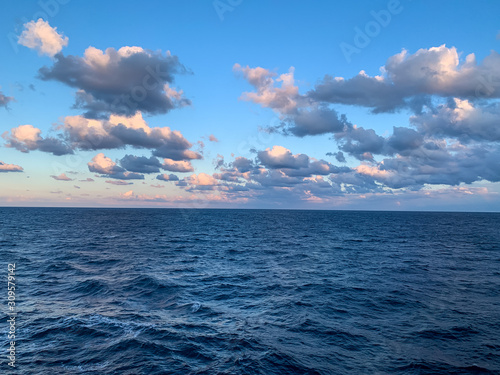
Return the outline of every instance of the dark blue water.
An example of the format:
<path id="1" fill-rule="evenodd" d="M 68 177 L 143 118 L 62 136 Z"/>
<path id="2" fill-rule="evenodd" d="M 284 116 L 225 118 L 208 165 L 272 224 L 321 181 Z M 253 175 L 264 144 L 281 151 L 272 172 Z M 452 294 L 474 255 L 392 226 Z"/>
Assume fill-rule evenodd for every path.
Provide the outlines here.
<path id="1" fill-rule="evenodd" d="M 0 208 L 0 247 L 2 304 L 0 373 L 33 374 L 457 374 L 500 374 L 500 214 L 227 210 L 118 209 L 60 209 Z M 7 262 L 17 264 L 17 369 L 10 372 L 7 362 L 6 284 Z"/>

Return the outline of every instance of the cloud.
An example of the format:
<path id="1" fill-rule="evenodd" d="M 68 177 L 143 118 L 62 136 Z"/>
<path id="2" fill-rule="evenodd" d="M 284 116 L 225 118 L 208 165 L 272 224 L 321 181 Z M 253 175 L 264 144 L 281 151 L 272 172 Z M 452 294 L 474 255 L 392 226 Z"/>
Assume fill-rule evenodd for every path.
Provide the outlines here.
<path id="1" fill-rule="evenodd" d="M 360 127 L 356 128 L 347 120 L 346 116 L 329 107 L 333 103 L 371 108 L 374 113 L 394 112 L 405 108 L 415 112 L 414 124 L 429 131 L 432 126 L 435 135 L 443 122 L 448 121 L 448 126 L 441 127 L 448 130 L 447 135 L 456 136 L 460 130 L 454 122 L 453 116 L 464 116 L 468 106 L 472 106 L 481 99 L 500 98 L 500 55 L 494 50 L 478 65 L 474 54 L 468 55 L 462 63 L 456 48 L 443 46 L 419 50 L 411 55 L 405 50 L 389 58 L 378 76 L 369 76 L 363 71 L 349 79 L 327 75 L 311 90 L 303 95 L 294 83 L 294 69 L 276 79 L 277 74 L 260 67 L 254 68 L 246 67 L 236 64 L 233 70 L 242 74 L 247 81 L 254 87 L 255 92 L 244 92 L 241 98 L 274 110 L 280 117 L 280 123 L 263 130 L 300 137 L 334 133 L 336 140 L 342 140 L 342 147 L 361 160 L 372 160 L 370 153 L 380 152 L 383 142 L 371 130 Z M 469 118 L 461 120 L 461 130 L 467 131 L 470 138 L 496 139 L 497 133 L 487 134 L 483 131 L 494 121 L 498 112 L 496 104 L 489 108 L 477 109 L 475 113 L 468 111 Z M 436 97 L 442 100 L 448 100 L 448 104 L 439 106 L 436 115 L 435 102 Z M 358 149 L 373 149 L 364 155 Z M 473 127 L 474 121 L 479 121 L 479 126 Z M 360 142 L 360 147 L 350 141 Z M 275 85 L 281 81 L 281 88 Z"/>
<path id="2" fill-rule="evenodd" d="M 84 180 L 78 180 L 81 182 L 94 182 L 95 180 L 91 178 L 87 178 Z"/>
<path id="3" fill-rule="evenodd" d="M 427 185 L 450 185 L 455 186 L 463 183 L 470 184 L 474 182 L 485 181 L 496 182 L 500 181 L 500 148 L 498 144 L 472 144 L 467 146 L 457 142 L 450 142 L 439 140 L 426 139 L 396 154 L 393 149 L 387 153 L 394 152 L 395 156 L 385 158 L 379 162 L 373 160 L 369 163 L 364 163 L 349 172 L 330 177 L 334 182 L 362 186 L 371 186 L 374 191 L 384 188 L 398 189 L 407 188 L 417 191 Z"/>
<path id="4" fill-rule="evenodd" d="M 307 93 L 307 97 L 316 102 L 325 103 L 353 105 L 371 108 L 375 113 L 386 112 L 393 112 L 403 108 L 409 108 L 418 114 L 424 106 L 431 106 L 429 96 L 452 97 L 471 99 L 480 97 L 493 98 L 500 98 L 500 55 L 493 50 L 479 65 L 474 54 L 469 54 L 461 64 L 456 47 L 441 46 L 427 49 L 421 49 L 412 55 L 405 50 L 389 58 L 386 63 L 381 69 L 382 74 L 377 76 L 369 76 L 363 71 L 353 78 L 348 79 L 327 75 L 314 89 Z"/>
<path id="5" fill-rule="evenodd" d="M 105 183 L 116 185 L 122 186 L 123 185 L 129 185 L 133 184 L 132 182 L 128 182 L 120 180 L 116 181 L 117 180 L 106 180 Z"/>
<path id="6" fill-rule="evenodd" d="M 410 117 L 410 123 L 417 128 L 421 134 L 434 137 L 449 137 L 456 138 L 463 142 L 467 143 L 473 141 L 487 141 L 496 142 L 500 141 L 500 107 L 499 103 L 493 103 L 484 107 L 476 107 L 471 101 L 454 98 L 449 100 L 446 104 L 440 105 L 436 110 L 427 112 Z"/>
<path id="7" fill-rule="evenodd" d="M 31 125 L 22 125 L 15 128 L 12 128 L 10 132 L 5 132 L 1 135 L 7 142 L 6 147 L 14 148 L 22 152 L 26 153 L 33 150 L 37 150 L 50 153 L 57 155 L 73 154 L 72 148 L 59 139 L 51 137 L 43 138 L 40 136 L 41 130 Z"/>
<path id="8" fill-rule="evenodd" d="M 488 77 L 490 83 L 495 81 L 497 55 L 493 52 L 479 65 L 472 54 L 461 61 L 455 48 L 440 47 L 420 50 L 411 55 L 405 51 L 388 59 L 379 76 L 372 77 L 363 72 L 350 79 L 327 77 L 306 94 L 301 94 L 295 84 L 293 68 L 281 76 L 267 69 L 246 67 L 236 64 L 233 70 L 244 77 L 253 88 L 254 92 L 244 92 L 241 98 L 271 109 L 279 115 L 280 124 L 265 130 L 298 137 L 331 134 L 338 145 L 338 151 L 327 154 L 344 164 L 348 155 L 362 162 L 352 168 L 337 166 L 327 161 L 315 159 L 305 154 L 293 154 L 289 149 L 277 145 L 257 152 L 254 160 L 239 156 L 227 164 L 222 156 L 217 159 L 214 174 L 197 173 L 178 181 L 176 185 L 187 192 L 198 192 L 202 194 L 216 194 L 223 199 L 260 199 L 264 201 L 294 199 L 316 202 L 332 202 L 331 198 L 348 195 L 389 194 L 418 191 L 430 186 L 456 186 L 484 181 L 496 182 L 500 180 L 498 114 L 498 103 L 481 100 L 481 78 Z M 372 129 L 353 124 L 331 107 L 332 104 L 345 104 L 370 108 L 374 112 L 394 112 L 404 108 L 413 111 L 409 127 L 394 126 L 390 136 L 381 136 Z M 183 172 L 193 171 L 189 158 L 178 160 L 165 156 L 161 169 Z M 157 175 L 158 180 L 171 181 L 170 175 Z M 495 96 L 494 89 L 488 93 L 490 99 Z M 153 156 L 160 156 L 154 147 Z M 142 165 L 151 159 L 144 158 Z"/>
<path id="9" fill-rule="evenodd" d="M 337 161 L 342 163 L 346 163 L 346 160 L 344 155 L 343 152 L 339 151 L 340 152 L 332 153 L 330 152 L 325 155 L 330 156 L 334 156 Z"/>
<path id="10" fill-rule="evenodd" d="M 1 161 L 0 162 L 0 173 L 13 172 L 23 172 L 23 168 L 21 166 L 13 164 L 7 164 Z"/>
<path id="11" fill-rule="evenodd" d="M 272 169 L 281 168 L 285 168 L 296 169 L 307 166 L 309 162 L 309 158 L 307 155 L 303 154 L 292 155 L 291 151 L 281 146 L 273 146 L 273 148 L 267 148 L 265 151 L 261 151 L 257 154 L 260 161 L 264 166 Z"/>
<path id="12" fill-rule="evenodd" d="M 304 110 L 300 111 L 294 116 L 289 119 L 290 125 L 287 130 L 294 135 L 299 137 L 303 137 L 307 135 L 317 135 L 331 133 L 335 133 L 343 131 L 348 124 L 347 118 L 343 115 L 339 116 L 335 110 L 323 106 L 319 108 L 314 108 L 310 110 Z"/>
<path id="13" fill-rule="evenodd" d="M 237 73 L 241 73 L 246 80 L 258 91 L 256 92 L 245 92 L 241 97 L 242 100 L 251 101 L 265 107 L 273 109 L 281 113 L 292 113 L 297 109 L 300 98 L 297 86 L 294 85 L 294 67 L 290 68 L 288 73 L 282 74 L 277 79 L 273 79 L 277 74 L 261 67 L 251 68 L 249 66 L 243 67 L 239 64 L 233 65 L 233 71 Z M 281 83 L 281 87 L 275 87 L 276 82 Z"/>
<path id="14" fill-rule="evenodd" d="M 164 181 L 179 181 L 179 177 L 173 174 L 161 174 L 157 176 L 156 179 Z"/>
<path id="15" fill-rule="evenodd" d="M 428 186 L 459 186 L 483 181 L 500 182 L 500 145 L 473 143 L 465 145 L 457 141 L 450 142 L 426 138 L 413 129 L 394 126 L 393 134 L 383 138 L 370 130 L 353 127 L 358 141 L 352 141 L 353 145 L 359 146 L 358 152 L 366 151 L 365 146 L 373 151 L 370 159 L 353 168 L 336 166 L 323 160 L 316 160 L 304 154 L 295 154 L 280 145 L 258 152 L 255 161 L 238 156 L 233 162 L 225 163 L 222 159 L 218 167 L 220 172 L 210 175 L 199 173 L 186 178 L 179 182 L 177 186 L 189 192 L 197 191 L 202 192 L 215 191 L 226 200 L 245 198 L 261 202 L 272 202 L 305 201 L 317 203 L 324 202 L 334 203 L 334 198 L 350 195 L 362 196 L 368 194 L 392 194 L 422 190 Z M 378 155 L 386 155 L 380 162 L 375 159 Z"/>
<path id="16" fill-rule="evenodd" d="M 103 153 L 99 153 L 87 164 L 90 172 L 94 172 L 99 174 L 104 175 L 110 178 L 121 180 L 144 179 L 144 175 L 136 173 L 128 172 L 123 168 L 119 166 L 109 158 L 104 155 Z"/>
<path id="17" fill-rule="evenodd" d="M 3 107 L 8 108 L 8 103 L 14 101 L 15 101 L 14 97 L 10 97 L 6 96 L 0 91 L 0 107 Z"/>
<path id="18" fill-rule="evenodd" d="M 64 123 L 61 127 L 68 142 L 75 148 L 86 150 L 112 149 L 128 147 L 152 149 L 155 156 L 179 160 L 202 159 L 200 154 L 190 150 L 192 144 L 178 131 L 173 131 L 168 127 L 150 127 L 143 118 L 141 113 L 137 112 L 134 116 L 129 117 L 113 115 L 107 120 L 88 119 L 81 116 L 69 116 L 64 119 Z"/>
<path id="19" fill-rule="evenodd" d="M 257 157 L 255 161 L 242 157 L 236 157 L 233 162 L 225 163 L 222 158 L 218 164 L 220 172 L 209 175 L 202 173 L 188 177 L 179 182 L 177 186 L 189 192 L 197 191 L 203 193 L 216 191 L 225 200 L 256 199 L 260 201 L 283 200 L 287 199 L 296 200 L 313 200 L 317 202 L 327 197 L 343 195 L 340 185 L 329 182 L 329 176 L 333 174 L 342 174 L 352 171 L 346 167 L 337 167 L 323 160 L 313 159 L 304 154 L 294 154 L 289 150 L 281 146 L 275 146 L 262 151 L 257 152 Z"/>
<path id="20" fill-rule="evenodd" d="M 126 154 L 120 161 L 120 165 L 127 170 L 132 172 L 145 173 L 158 173 L 160 170 L 161 164 L 157 158 L 153 156 L 149 158 L 145 157 L 140 157 Z"/>
<path id="21" fill-rule="evenodd" d="M 177 161 L 167 158 L 165 158 L 163 163 L 161 167 L 165 170 L 175 172 L 191 172 L 195 170 L 192 166 L 190 161 Z"/>
<path id="22" fill-rule="evenodd" d="M 255 88 L 257 92 L 244 92 L 240 99 L 253 102 L 267 108 L 271 108 L 280 115 L 280 125 L 266 128 L 268 132 L 276 132 L 301 137 L 313 135 L 341 132 L 348 123 L 345 115 L 340 115 L 334 110 L 320 103 L 312 101 L 308 98 L 299 94 L 299 88 L 294 83 L 294 67 L 290 68 L 288 73 L 280 75 L 278 79 L 273 79 L 277 74 L 260 67 L 255 68 L 245 67 L 235 64 L 232 70 L 242 73 L 244 78 Z M 276 87 L 275 83 L 281 83 L 281 87 Z"/>
<path id="23" fill-rule="evenodd" d="M 24 24 L 24 28 L 18 40 L 18 43 L 31 49 L 37 50 L 40 55 L 44 54 L 48 56 L 52 57 L 59 53 L 63 48 L 68 45 L 68 38 L 58 33 L 56 27 L 51 27 L 47 21 L 44 21 L 41 17 L 36 21 L 31 21 Z"/>
<path id="24" fill-rule="evenodd" d="M 61 174 L 57 176 L 53 175 L 49 176 L 56 180 L 61 181 L 72 181 L 74 180 L 68 177 L 67 177 L 65 173 L 61 173 Z"/>
<path id="25" fill-rule="evenodd" d="M 190 176 L 185 178 L 186 182 L 187 182 L 192 185 L 210 186 L 214 185 L 218 185 L 218 183 L 216 179 L 210 175 L 209 175 L 205 173 L 199 173 L 198 175 L 194 174 Z"/>
<path id="26" fill-rule="evenodd" d="M 373 129 L 366 129 L 362 127 L 352 127 L 342 133 L 336 134 L 336 138 L 339 143 L 339 149 L 360 160 L 373 160 L 373 154 L 382 154 L 385 146 L 385 139 L 377 134 Z"/>
<path id="27" fill-rule="evenodd" d="M 70 55 L 66 56 L 59 54 L 55 56 L 56 62 L 50 67 L 42 67 L 39 71 L 39 75 L 42 80 L 55 80 L 77 89 L 77 99 L 74 107 L 86 110 L 85 117 L 90 118 L 101 118 L 110 114 L 116 114 L 130 116 L 139 111 L 149 114 L 163 114 L 175 108 L 192 104 L 189 100 L 184 98 L 182 91 L 178 91 L 170 86 L 174 79 L 174 75 L 181 73 L 187 73 L 185 67 L 181 64 L 176 56 L 171 55 L 169 51 L 164 54 L 160 51 L 153 51 L 134 46 L 130 47 L 126 46 L 119 49 L 109 48 L 103 51 L 93 47 L 87 48 L 83 57 Z"/>
<path id="28" fill-rule="evenodd" d="M 150 185 L 151 187 L 156 188 L 163 188 L 166 186 L 164 185 L 157 184 L 155 185 Z"/>
<path id="29" fill-rule="evenodd" d="M 51 137 L 44 138 L 40 136 L 41 130 L 30 125 L 22 125 L 2 134 L 3 138 L 7 141 L 6 146 L 18 149 L 23 152 L 34 150 L 53 153 L 55 155 L 73 154 L 75 150 L 121 149 L 129 146 L 140 149 L 150 149 L 155 157 L 161 157 L 169 160 L 163 166 L 153 157 L 148 158 L 144 157 L 138 158 L 131 155 L 126 156 L 123 161 L 131 171 L 140 171 L 136 168 L 145 168 L 153 173 L 159 172 L 159 167 L 173 171 L 194 171 L 189 161 L 202 158 L 201 154 L 190 149 L 193 145 L 178 131 L 172 130 L 168 127 L 150 127 L 143 118 L 139 111 L 133 117 L 128 117 L 113 115 L 107 120 L 87 119 L 81 116 L 69 116 L 65 118 L 63 124 L 55 128 L 63 133 L 58 133 L 57 138 Z"/>
<path id="30" fill-rule="evenodd" d="M 209 141 L 214 142 L 219 142 L 219 141 L 215 136 L 211 134 L 209 137 Z"/>
<path id="31" fill-rule="evenodd" d="M 254 168 L 254 164 L 252 160 L 242 157 L 236 157 L 234 161 L 233 160 L 232 165 L 238 172 L 243 173 L 245 173 L 250 171 Z"/>
<path id="32" fill-rule="evenodd" d="M 169 203 L 177 205 L 181 204 L 182 206 L 188 205 L 191 207 L 206 207 L 212 203 L 220 203 L 229 202 L 224 195 L 216 194 L 208 192 L 201 192 L 193 193 L 187 196 L 174 196 L 162 194 L 151 195 L 147 194 L 135 194 L 132 190 L 121 194 L 117 198 L 117 200 L 130 202 L 139 202 L 140 204 L 149 203 L 153 204 L 158 203 Z M 236 200 L 232 200 L 231 203 L 238 202 L 245 202 L 246 198 L 241 198 Z"/>

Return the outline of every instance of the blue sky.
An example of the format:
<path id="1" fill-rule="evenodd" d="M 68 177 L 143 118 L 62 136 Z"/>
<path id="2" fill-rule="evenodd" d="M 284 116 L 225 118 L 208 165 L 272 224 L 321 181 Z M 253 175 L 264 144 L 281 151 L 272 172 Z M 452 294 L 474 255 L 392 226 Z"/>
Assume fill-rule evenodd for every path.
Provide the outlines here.
<path id="1" fill-rule="evenodd" d="M 497 128 L 498 71 L 482 61 L 500 48 L 497 1 L 475 2 L 361 1 L 355 3 L 280 1 L 150 1 L 140 5 L 132 2 L 54 1 L 5 2 L 0 18 L 0 47 L 3 52 L 0 94 L 13 99 L 0 106 L 1 133 L 6 132 L 0 150 L 0 160 L 6 165 L 16 165 L 24 170 L 0 173 L 0 204 L 13 205 L 237 207 L 339 209 L 500 210 L 498 165 L 485 170 L 479 167 L 481 156 L 485 163 L 494 163 L 499 140 L 484 135 L 487 130 L 466 132 L 475 120 L 483 129 Z M 180 132 L 199 156 L 176 159 L 192 164 L 192 172 L 178 172 L 160 167 L 158 173 L 142 173 L 143 178 L 133 178 L 120 162 L 125 155 L 152 157 L 152 148 L 125 142 L 119 147 L 82 148 L 67 133 L 68 117 L 87 116 L 84 109 L 74 107 L 78 87 L 69 85 L 54 67 L 59 56 L 16 41 L 30 21 L 37 22 L 39 17 L 69 41 L 57 53 L 81 58 L 89 46 L 103 51 L 135 45 L 147 53 L 170 51 L 187 70 L 176 75 L 170 85 L 191 103 L 140 113 L 150 128 L 166 127 Z M 341 99 L 317 95 L 326 75 L 350 80 L 362 71 L 371 79 L 380 74 L 393 91 L 408 98 L 427 98 L 426 106 L 418 110 L 406 104 L 377 111 L 370 104 L 360 105 L 358 99 L 344 99 L 360 88 L 327 87 L 340 92 Z M 439 87 L 430 82 L 410 93 L 409 89 L 423 80 L 411 78 L 409 72 L 415 65 L 401 64 L 392 72 L 380 72 L 390 57 L 407 50 L 406 62 L 421 50 L 418 71 L 435 69 L 435 56 L 443 61 L 453 54 L 454 46 L 459 60 L 456 71 L 437 71 Z M 299 103 L 290 109 L 244 93 L 258 93 L 260 88 L 250 84 L 250 76 L 258 71 L 245 69 L 264 68 L 263 77 L 272 78 L 274 88 L 282 87 L 278 77 L 293 68 L 293 87 L 299 91 L 284 98 Z M 351 129 L 372 129 L 379 142 L 389 142 L 395 126 L 414 130 L 422 140 L 421 149 L 389 150 L 384 146 L 374 153 L 368 144 L 359 145 L 361 133 Z M 72 150 L 65 155 L 56 155 L 33 144 L 14 146 L 12 129 L 28 124 L 40 130 L 40 137 L 58 139 Z M 346 115 L 348 127 L 341 131 L 333 122 L 328 129 L 315 134 L 313 111 L 334 116 Z M 91 171 L 92 159 L 102 153 L 124 171 L 124 175 Z M 436 164 L 443 156 L 420 156 L 419 151 L 437 144 L 447 156 L 441 172 Z M 478 70 L 470 74 L 461 69 L 468 54 L 474 54 Z M 486 97 L 470 96 L 474 85 L 481 87 L 481 76 L 489 82 Z M 452 106 L 458 106 L 471 115 L 457 126 Z M 238 170 L 233 161 L 240 156 L 252 162 L 251 171 Z M 407 165 L 391 172 L 381 160 L 404 161 Z M 316 176 L 312 163 L 323 160 L 329 172 Z M 38 70 L 45 66 L 60 78 L 42 80 Z M 293 124 L 302 119 L 310 127 L 298 136 Z M 158 181 L 157 175 L 174 173 L 179 181 Z M 351 45 L 357 51 L 346 58 L 341 46 Z M 355 41 L 359 30 L 367 34 L 362 47 Z M 460 87 L 465 77 L 474 80 L 469 91 Z M 357 153 L 345 145 L 353 143 L 369 151 Z M 375 98 L 385 93 L 374 91 L 355 94 Z M 477 168 L 466 163 L 468 152 L 473 152 Z M 109 121 L 113 111 L 99 114 L 101 122 Z M 309 158 L 308 164 L 297 164 L 301 154 Z M 342 151 L 345 163 L 330 155 Z M 54 179 L 64 173 L 68 180 Z M 298 113 L 312 115 L 307 120 Z M 277 95 L 272 88 L 266 95 Z M 208 140 L 212 134 L 218 142 Z M 456 167 L 453 177 L 448 171 Z M 81 182 L 90 177 L 94 182 Z M 445 45 L 442 50 L 430 50 Z"/>

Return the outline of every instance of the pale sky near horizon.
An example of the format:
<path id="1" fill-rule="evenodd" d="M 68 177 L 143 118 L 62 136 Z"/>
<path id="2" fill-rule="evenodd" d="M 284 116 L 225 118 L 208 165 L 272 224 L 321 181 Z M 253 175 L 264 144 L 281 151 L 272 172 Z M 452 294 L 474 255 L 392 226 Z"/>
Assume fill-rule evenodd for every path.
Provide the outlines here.
<path id="1" fill-rule="evenodd" d="M 500 211 L 500 45 L 499 2 L 427 2 L 412 0 L 333 2 L 223 0 L 122 2 L 110 1 L 43 0 L 18 2 L 4 1 L 0 18 L 0 48 L 3 52 L 0 87 L 0 206 L 29 206 L 349 209 L 394 210 Z"/>

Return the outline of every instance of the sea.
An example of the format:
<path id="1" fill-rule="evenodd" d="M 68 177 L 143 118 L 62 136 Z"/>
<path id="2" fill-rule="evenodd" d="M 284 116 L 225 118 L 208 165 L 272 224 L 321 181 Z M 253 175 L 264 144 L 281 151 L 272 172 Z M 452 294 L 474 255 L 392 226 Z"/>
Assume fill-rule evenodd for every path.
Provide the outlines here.
<path id="1" fill-rule="evenodd" d="M 0 291 L 1 311 L 0 332 L 0 373 L 29 375 L 86 374 L 224 374 L 228 375 L 335 374 L 500 374 L 500 213 L 393 212 L 274 210 L 48 208 L 0 208 Z M 15 368 L 10 364 L 9 314 L 15 314 Z M 14 264 L 15 293 L 8 294 L 8 264 Z M 12 311 L 8 309 L 8 300 L 15 302 Z"/>

